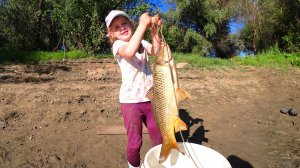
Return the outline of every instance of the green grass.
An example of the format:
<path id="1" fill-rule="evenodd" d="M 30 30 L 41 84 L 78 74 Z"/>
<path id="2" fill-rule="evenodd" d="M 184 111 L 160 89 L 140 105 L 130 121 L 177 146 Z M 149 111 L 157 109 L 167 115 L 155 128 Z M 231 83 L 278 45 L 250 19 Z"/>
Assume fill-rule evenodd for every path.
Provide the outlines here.
<path id="1" fill-rule="evenodd" d="M 290 67 L 299 67 L 300 69 L 300 53 L 286 54 L 287 53 L 273 52 L 269 51 L 271 52 L 267 52 L 259 54 L 255 56 L 247 56 L 243 58 L 239 57 L 235 57 L 230 60 L 231 61 L 236 65 L 242 65 L 251 66 L 262 67 L 275 68 L 279 68 L 284 69 Z"/>
<path id="2" fill-rule="evenodd" d="M 300 53 L 296 53 L 290 54 L 282 53 L 275 49 L 271 49 L 270 51 L 264 52 L 254 56 L 239 57 L 237 56 L 230 59 L 210 58 L 206 57 L 202 57 L 196 54 L 191 54 L 173 53 L 174 58 L 176 62 L 185 62 L 189 63 L 192 67 L 197 68 L 201 68 L 212 69 L 228 67 L 233 68 L 233 67 L 242 66 L 268 67 L 273 68 L 281 68 L 296 67 L 300 68 Z M 30 52 L 18 51 L 0 51 L 0 64 L 19 63 L 37 63 L 52 60 L 74 59 L 87 58 L 113 58 L 112 54 L 108 54 L 94 55 L 88 53 L 84 51 L 69 51 L 65 53 L 62 51 L 51 52 L 39 51 Z M 154 58 L 152 56 L 151 60 Z"/>
<path id="3" fill-rule="evenodd" d="M 91 55 L 84 51 L 83 51 L 77 50 L 79 51 L 68 51 L 64 53 L 63 51 L 50 52 L 40 51 L 0 51 L 0 62 L 1 64 L 12 63 L 35 63 L 52 60 L 74 59 L 77 59 L 91 57 Z"/>
<path id="4" fill-rule="evenodd" d="M 215 58 L 202 57 L 196 54 L 188 54 L 174 53 L 173 55 L 176 62 L 186 62 L 190 64 L 194 67 L 199 68 L 205 68 L 212 69 L 226 67 L 233 67 L 234 65 L 234 63 L 229 60 L 225 59 Z"/>
<path id="5" fill-rule="evenodd" d="M 251 55 L 245 57 L 241 57 L 237 56 L 230 59 L 211 58 L 198 56 L 197 54 L 185 54 L 175 53 L 173 54 L 176 61 L 177 62 L 186 62 L 197 68 L 204 68 L 211 69 L 228 67 L 231 68 L 239 66 L 252 66 L 257 67 L 278 68 L 285 69 L 289 67 L 296 67 L 300 68 L 300 53 L 287 54 L 285 53 L 269 51 L 267 52 L 261 53 L 255 56 Z"/>

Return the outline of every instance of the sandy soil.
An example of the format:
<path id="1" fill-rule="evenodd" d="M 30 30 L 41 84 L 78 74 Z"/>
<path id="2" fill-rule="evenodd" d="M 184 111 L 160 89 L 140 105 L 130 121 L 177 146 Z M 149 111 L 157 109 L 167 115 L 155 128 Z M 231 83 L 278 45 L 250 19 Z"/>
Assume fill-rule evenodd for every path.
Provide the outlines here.
<path id="1" fill-rule="evenodd" d="M 89 167 L 110 168 L 127 167 L 125 155 L 126 135 L 122 134 L 110 135 L 100 129 L 107 128 L 106 132 L 110 132 L 109 127 L 122 126 L 122 120 L 119 110 L 118 93 L 121 80 L 118 66 L 113 59 L 85 59 L 76 61 L 56 62 L 50 62 L 34 65 L 12 65 L 0 66 L 0 168 L 57 167 Z M 190 130 L 184 133 L 184 137 L 195 143 L 201 144 L 217 151 L 227 158 L 234 168 L 293 168 L 300 167 L 300 115 L 293 117 L 287 114 L 280 113 L 280 109 L 286 106 L 296 108 L 300 113 L 300 69 L 283 70 L 248 67 L 241 67 L 234 69 L 204 70 L 195 70 L 188 65 L 178 71 L 181 86 L 192 94 L 193 99 L 181 103 L 180 115 L 187 123 L 193 121 L 200 121 L 190 125 Z M 143 157 L 150 148 L 149 136 L 144 133 L 144 143 L 141 153 Z"/>

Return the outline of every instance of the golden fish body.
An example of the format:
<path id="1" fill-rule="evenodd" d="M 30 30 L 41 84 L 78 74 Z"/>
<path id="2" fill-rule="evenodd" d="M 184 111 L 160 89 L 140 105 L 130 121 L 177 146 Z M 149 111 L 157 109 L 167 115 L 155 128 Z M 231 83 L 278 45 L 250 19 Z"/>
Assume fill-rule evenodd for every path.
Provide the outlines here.
<path id="1" fill-rule="evenodd" d="M 176 149 L 179 151 L 175 136 L 175 132 L 177 132 L 180 130 L 187 130 L 186 124 L 179 118 L 178 105 L 178 100 L 184 99 L 189 97 L 190 95 L 182 89 L 179 88 L 177 75 L 175 63 L 172 56 L 168 44 L 162 41 L 160 48 L 160 52 L 156 59 L 155 64 L 153 68 L 153 87 L 153 97 L 152 101 L 153 103 L 155 120 L 161 132 L 163 139 L 161 151 L 160 155 L 159 164 L 165 161 L 169 155 L 172 149 Z"/>

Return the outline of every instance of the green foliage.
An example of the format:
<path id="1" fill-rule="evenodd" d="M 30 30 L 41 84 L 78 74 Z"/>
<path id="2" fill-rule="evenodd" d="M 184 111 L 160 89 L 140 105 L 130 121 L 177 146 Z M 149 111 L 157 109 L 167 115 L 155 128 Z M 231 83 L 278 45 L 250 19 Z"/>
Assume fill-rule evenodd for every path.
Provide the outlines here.
<path id="1" fill-rule="evenodd" d="M 204 26 L 205 33 L 206 31 L 205 36 L 207 37 L 212 36 L 215 32 L 216 34 L 217 29 L 215 25 L 210 23 L 209 23 Z"/>
<path id="2" fill-rule="evenodd" d="M 9 49 L 13 50 L 17 49 L 25 51 L 40 50 L 50 51 L 55 50 L 64 43 L 68 50 L 84 50 L 96 52 L 104 52 L 109 50 L 109 45 L 107 42 L 106 33 L 105 18 L 109 11 L 113 9 L 120 9 L 130 1 L 114 0 L 104 0 L 100 1 L 92 0 L 68 0 L 64 1 L 54 0 L 30 0 L 26 1 L 20 0 L 8 0 L 6 4 L 0 7 L 0 39 L 5 41 L 5 43 L 0 45 L 0 49 Z"/>
<path id="3" fill-rule="evenodd" d="M 106 37 L 107 29 L 105 25 L 105 18 L 111 9 L 116 9 L 125 10 L 137 24 L 140 15 L 145 12 L 149 12 L 153 15 L 159 12 L 164 19 L 164 35 L 172 50 L 177 52 L 192 53 L 203 56 L 207 56 L 213 53 L 219 58 L 232 58 L 238 49 L 243 49 L 260 53 L 273 46 L 278 45 L 279 51 L 290 53 L 300 53 L 300 0 L 226 0 L 174 0 L 164 1 L 167 3 L 173 3 L 177 7 L 166 13 L 160 13 L 158 7 L 146 0 L 71 0 L 6 0 L 0 2 L 0 50 L 9 50 L 13 52 L 17 50 L 28 51 L 58 51 L 64 43 L 66 47 L 67 51 L 74 50 L 84 50 L 94 55 L 98 53 L 110 53 L 110 45 Z M 240 35 L 234 36 L 230 36 L 229 31 L 228 22 L 236 19 L 238 19 L 247 24 Z M 298 65 L 297 60 L 293 59 L 293 65 Z"/>
<path id="4" fill-rule="evenodd" d="M 16 48 L 33 49 L 36 37 L 35 32 L 36 25 L 33 10 L 36 5 L 35 1 L 31 2 L 19 0 L 9 0 L 6 5 L 0 8 L 0 36 L 5 42 L 0 45 L 0 47 L 5 48 Z"/>
<path id="5" fill-rule="evenodd" d="M 300 52 L 300 24 L 299 20 L 300 16 L 300 1 L 290 0 L 284 0 L 286 1 L 278 0 L 254 0 L 256 1 L 248 0 L 237 0 L 235 4 L 240 4 L 238 8 L 238 14 L 240 11 L 240 18 L 245 21 L 246 25 L 241 36 L 241 37 L 245 42 L 247 49 L 258 53 L 277 44 L 281 51 L 288 52 Z"/>
<path id="6" fill-rule="evenodd" d="M 110 10 L 117 9 L 124 10 L 130 14 L 134 20 L 138 20 L 140 14 L 144 12 L 149 11 L 153 13 L 157 11 L 154 5 L 147 4 L 145 1 L 137 0 L 104 0 L 100 1 L 94 0 L 67 0 L 63 1 L 59 0 L 29 0 L 25 1 L 21 0 L 7 0 L 7 3 L 0 6 L 0 40 L 4 42 L 0 44 L 0 49 L 9 49 L 14 50 L 16 49 L 26 51 L 43 50 L 47 51 L 58 50 L 62 45 L 66 46 L 67 50 L 82 50 L 91 51 L 95 53 L 103 53 L 110 52 L 110 45 L 107 38 L 106 39 L 107 29 L 105 23 L 105 18 Z"/>
<path id="7" fill-rule="evenodd" d="M 67 0 L 65 1 L 57 1 L 53 2 L 54 7 L 53 14 L 53 18 L 54 22 L 59 23 L 58 34 L 60 38 L 64 38 L 66 46 L 71 50 L 79 49 L 98 52 L 108 47 L 106 36 L 105 16 L 107 15 L 110 10 L 119 7 L 123 4 L 119 1 L 112 2 L 107 0 L 99 2 L 92 0 Z"/>
<path id="8" fill-rule="evenodd" d="M 287 51 L 288 52 L 300 52 L 300 22 L 295 29 L 293 25 L 290 25 L 290 28 L 286 35 L 285 34 L 282 38 L 282 44 L 283 50 Z"/>
<path id="9" fill-rule="evenodd" d="M 130 9 L 128 9 L 128 14 L 131 16 L 133 16 L 133 19 L 138 21 L 140 15 L 147 11 L 149 11 L 151 7 L 150 4 L 142 3 L 140 4 L 134 4 L 134 7 Z"/>
<path id="10" fill-rule="evenodd" d="M 199 1 L 189 0 L 182 1 L 180 0 L 172 0 L 176 5 L 176 10 L 169 13 L 177 18 L 176 24 L 186 29 L 186 33 L 184 33 L 185 39 L 185 43 L 186 51 L 191 52 L 199 52 L 199 54 L 206 56 L 211 52 L 216 54 L 217 57 L 222 58 L 228 58 L 232 57 L 235 50 L 229 39 L 229 29 L 228 24 L 231 17 L 230 6 L 230 1 L 208 0 Z M 227 44 L 230 47 L 226 47 Z"/>
<path id="11" fill-rule="evenodd" d="M 187 50 L 184 42 L 184 38 L 183 34 L 185 33 L 185 30 L 175 25 L 171 25 L 170 27 L 163 26 L 163 33 L 165 38 L 171 49 L 171 50 L 179 52 L 183 52 Z"/>
<path id="12" fill-rule="evenodd" d="M 206 56 L 208 55 L 211 48 L 211 43 L 209 42 L 202 36 L 196 32 L 190 29 L 188 29 L 184 37 L 184 41 L 186 46 L 185 47 L 189 52 L 196 53 L 201 56 Z"/>

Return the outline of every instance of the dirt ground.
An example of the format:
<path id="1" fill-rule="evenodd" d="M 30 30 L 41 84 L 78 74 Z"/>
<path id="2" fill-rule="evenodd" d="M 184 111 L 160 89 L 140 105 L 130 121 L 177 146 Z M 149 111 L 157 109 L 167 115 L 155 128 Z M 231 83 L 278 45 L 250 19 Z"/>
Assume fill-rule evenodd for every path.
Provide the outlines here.
<path id="1" fill-rule="evenodd" d="M 122 119 L 119 111 L 118 94 L 121 81 L 119 67 L 113 59 L 85 59 L 73 61 L 54 62 L 32 65 L 12 65 L 0 66 L 0 168 L 20 168 L 39 167 L 54 168 L 58 167 L 75 168 L 83 167 L 96 168 L 119 168 L 128 167 L 125 156 L 126 142 L 126 135 L 122 134 L 111 135 L 101 132 L 101 128 L 108 128 L 118 126 L 122 127 Z M 229 160 L 233 168 L 300 168 L 300 115 L 294 117 L 287 114 L 280 113 L 280 109 L 286 106 L 295 108 L 300 113 L 300 69 L 293 68 L 286 70 L 247 67 L 229 68 L 214 70 L 195 70 L 188 65 L 178 71 L 181 86 L 191 93 L 193 99 L 180 103 L 180 116 L 188 123 L 190 130 L 184 133 L 185 139 L 189 137 L 189 141 L 209 147 L 217 151 Z M 147 134 L 143 134 L 144 141 L 141 153 L 143 158 L 151 146 Z M 191 121 L 200 121 L 193 124 Z"/>

